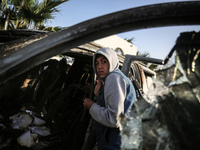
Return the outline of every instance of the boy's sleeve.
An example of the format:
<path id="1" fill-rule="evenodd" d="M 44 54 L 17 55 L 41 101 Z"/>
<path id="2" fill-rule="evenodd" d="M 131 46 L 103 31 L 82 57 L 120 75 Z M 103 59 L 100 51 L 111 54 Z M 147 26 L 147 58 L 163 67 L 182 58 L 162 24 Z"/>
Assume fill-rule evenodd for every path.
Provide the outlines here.
<path id="1" fill-rule="evenodd" d="M 126 95 L 126 82 L 119 74 L 115 73 L 112 73 L 108 76 L 107 76 L 104 87 L 104 93 L 105 107 L 101 107 L 101 106 L 95 103 L 92 106 L 89 111 L 92 117 L 98 122 L 106 126 L 111 127 L 120 127 L 120 124 L 119 117 L 121 113 L 124 113 L 124 103 Z"/>

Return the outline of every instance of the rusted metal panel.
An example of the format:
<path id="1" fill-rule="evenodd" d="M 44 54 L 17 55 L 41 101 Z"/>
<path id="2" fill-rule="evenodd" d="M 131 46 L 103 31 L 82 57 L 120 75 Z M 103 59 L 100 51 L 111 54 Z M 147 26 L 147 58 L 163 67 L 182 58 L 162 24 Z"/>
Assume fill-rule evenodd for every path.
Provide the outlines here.
<path id="1" fill-rule="evenodd" d="M 139 56 L 127 55 L 126 54 L 125 59 L 122 69 L 121 69 L 124 74 L 127 75 L 129 71 L 129 70 L 130 69 L 125 66 L 130 66 L 130 64 L 134 61 L 143 61 L 151 63 L 159 64 L 163 64 L 163 60 L 161 59 L 151 58 Z M 143 67 L 144 71 L 147 73 L 151 75 L 155 75 L 155 73 L 151 70 L 145 67 Z"/>

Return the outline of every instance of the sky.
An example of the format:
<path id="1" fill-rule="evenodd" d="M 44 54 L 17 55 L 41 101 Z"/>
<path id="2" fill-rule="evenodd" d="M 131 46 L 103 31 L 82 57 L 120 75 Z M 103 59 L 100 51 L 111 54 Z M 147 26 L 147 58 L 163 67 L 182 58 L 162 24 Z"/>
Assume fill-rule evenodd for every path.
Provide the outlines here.
<path id="1" fill-rule="evenodd" d="M 136 7 L 153 4 L 177 1 L 187 1 L 185 0 L 70 0 L 62 4 L 56 8 L 61 12 L 54 14 L 55 19 L 50 21 L 49 21 L 48 25 L 53 27 L 57 26 L 64 27 L 69 27 L 87 20 L 111 13 Z M 144 53 L 146 52 L 150 54 L 150 57 L 164 59 L 168 54 L 176 42 L 177 37 L 179 36 L 181 32 L 193 31 L 200 32 L 200 25 L 196 26 L 177 26 L 153 28 L 136 30 L 117 34 L 120 37 L 124 39 L 126 38 L 129 39 L 133 38 L 133 43 L 137 48 L 139 52 Z"/>

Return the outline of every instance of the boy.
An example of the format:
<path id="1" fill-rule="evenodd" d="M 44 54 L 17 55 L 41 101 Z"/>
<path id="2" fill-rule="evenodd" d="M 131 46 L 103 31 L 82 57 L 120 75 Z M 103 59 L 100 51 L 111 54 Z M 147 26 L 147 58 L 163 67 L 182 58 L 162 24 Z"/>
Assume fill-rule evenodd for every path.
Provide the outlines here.
<path id="1" fill-rule="evenodd" d="M 117 55 L 113 49 L 109 48 L 102 48 L 95 53 L 93 57 L 93 64 L 94 70 L 98 78 L 97 83 L 94 90 L 95 98 L 97 101 L 97 103 L 87 98 L 84 99 L 84 107 L 88 109 L 92 117 L 96 122 L 95 126 L 96 130 L 97 140 L 99 150 L 120 150 L 121 141 L 120 130 L 120 123 L 119 119 L 120 115 L 126 113 L 128 109 L 132 106 L 133 102 L 136 101 L 136 95 L 135 90 L 131 82 L 119 69 L 119 63 Z"/>

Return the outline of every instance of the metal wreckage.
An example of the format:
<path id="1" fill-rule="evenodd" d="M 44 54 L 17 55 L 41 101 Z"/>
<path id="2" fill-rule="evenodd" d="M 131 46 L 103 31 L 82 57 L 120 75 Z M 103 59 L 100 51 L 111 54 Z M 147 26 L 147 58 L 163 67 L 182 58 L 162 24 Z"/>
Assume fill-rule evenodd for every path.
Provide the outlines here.
<path id="1" fill-rule="evenodd" d="M 73 26 L 59 32 L 53 33 L 25 30 L 19 30 L 1 31 L 0 88 L 0 149 L 30 149 L 41 150 L 46 149 L 50 150 L 75 149 L 89 150 L 96 149 L 95 133 L 93 128 L 94 122 L 91 118 L 87 110 L 83 108 L 82 101 L 85 96 L 92 98 L 95 81 L 95 77 L 92 67 L 92 57 L 95 51 L 102 47 L 90 41 L 113 34 L 133 30 L 155 27 L 178 25 L 200 25 L 200 2 L 196 1 L 190 1 L 188 2 L 179 2 L 159 4 L 152 5 L 134 8 L 110 14 L 89 20 Z M 120 66 L 122 71 L 130 78 L 137 91 L 138 101 L 134 105 L 130 111 L 131 116 L 121 116 L 122 132 L 121 130 L 122 140 L 121 149 L 148 150 L 170 150 L 199 149 L 198 145 L 200 136 L 200 83 L 200 32 L 190 32 L 180 33 L 175 45 L 164 60 L 128 55 L 124 57 L 119 55 Z M 155 73 L 144 66 L 140 62 L 148 62 L 162 65 L 167 64 L 168 60 L 176 51 L 175 65 L 163 70 L 157 70 L 155 79 Z M 65 58 L 73 58 L 73 63 L 68 71 Z M 66 56 L 60 62 L 50 58 L 56 55 Z M 149 81 L 154 81 L 149 85 Z"/>

